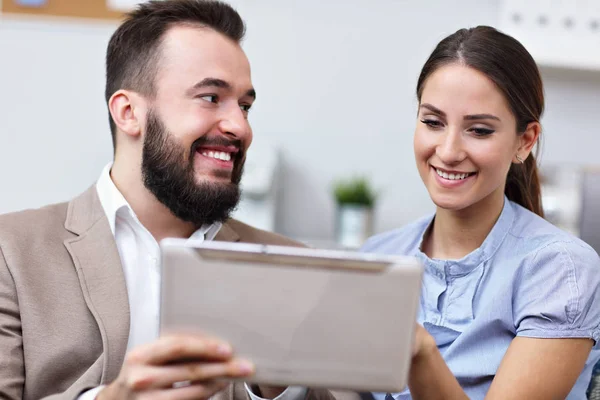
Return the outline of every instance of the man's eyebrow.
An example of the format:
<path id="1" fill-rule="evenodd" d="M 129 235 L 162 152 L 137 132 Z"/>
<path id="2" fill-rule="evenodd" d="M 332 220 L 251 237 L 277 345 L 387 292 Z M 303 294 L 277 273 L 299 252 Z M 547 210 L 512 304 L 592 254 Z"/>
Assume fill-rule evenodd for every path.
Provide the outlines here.
<path id="1" fill-rule="evenodd" d="M 192 89 L 199 89 L 209 87 L 215 87 L 225 89 L 231 89 L 231 85 L 227 82 L 221 79 L 215 78 L 210 78 L 210 77 L 204 79 L 193 86 Z"/>
<path id="2" fill-rule="evenodd" d="M 223 79 L 208 77 L 197 83 L 187 92 L 192 92 L 197 90 L 210 87 L 223 89 L 228 90 L 232 90 L 232 85 Z M 245 96 L 252 97 L 250 98 L 256 99 L 256 92 L 253 87 L 246 92 Z"/>

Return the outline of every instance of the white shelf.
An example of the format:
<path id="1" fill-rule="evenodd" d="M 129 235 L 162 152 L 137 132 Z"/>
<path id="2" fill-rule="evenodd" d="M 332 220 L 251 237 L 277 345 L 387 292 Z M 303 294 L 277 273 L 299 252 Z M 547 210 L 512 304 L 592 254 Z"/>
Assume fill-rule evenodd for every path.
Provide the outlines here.
<path id="1" fill-rule="evenodd" d="M 504 32 L 514 37 L 524 45 L 540 66 L 587 70 L 600 71 L 600 0 L 502 0 L 500 8 L 500 18 L 499 29 Z"/>

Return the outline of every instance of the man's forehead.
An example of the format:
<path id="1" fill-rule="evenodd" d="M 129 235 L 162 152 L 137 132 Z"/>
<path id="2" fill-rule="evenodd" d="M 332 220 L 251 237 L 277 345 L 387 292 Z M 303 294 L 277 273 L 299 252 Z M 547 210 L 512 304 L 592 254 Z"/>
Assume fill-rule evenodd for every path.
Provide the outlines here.
<path id="1" fill-rule="evenodd" d="M 170 76 L 172 78 L 190 80 L 189 85 L 193 85 L 206 77 L 215 77 L 229 83 L 232 88 L 243 90 L 251 89 L 250 67 L 248 59 L 238 43 L 211 29 L 197 26 L 178 26 L 172 28 L 166 33 L 162 43 L 160 75 L 164 77 Z"/>
<path id="2" fill-rule="evenodd" d="M 217 55 L 224 52 L 234 54 L 238 56 L 245 55 L 238 43 L 224 35 L 210 28 L 199 25 L 184 24 L 171 27 L 163 36 L 161 46 L 163 55 L 168 55 L 173 56 L 177 55 L 202 56 L 206 57 L 212 54 Z"/>

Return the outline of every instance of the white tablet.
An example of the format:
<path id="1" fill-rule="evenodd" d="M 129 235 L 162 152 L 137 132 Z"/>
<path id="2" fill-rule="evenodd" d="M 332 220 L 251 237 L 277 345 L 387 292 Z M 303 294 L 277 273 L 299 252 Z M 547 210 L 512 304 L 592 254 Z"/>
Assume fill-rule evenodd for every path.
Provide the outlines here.
<path id="1" fill-rule="evenodd" d="M 251 360 L 256 366 L 255 376 L 245 381 L 279 386 L 298 385 L 307 387 L 380 392 L 399 392 L 406 387 L 421 285 L 422 267 L 415 258 L 368 254 L 355 252 L 223 242 L 194 242 L 181 239 L 169 239 L 161 242 L 162 270 L 160 328 L 162 333 L 173 331 L 200 332 L 221 338 L 231 343 L 237 356 Z"/>

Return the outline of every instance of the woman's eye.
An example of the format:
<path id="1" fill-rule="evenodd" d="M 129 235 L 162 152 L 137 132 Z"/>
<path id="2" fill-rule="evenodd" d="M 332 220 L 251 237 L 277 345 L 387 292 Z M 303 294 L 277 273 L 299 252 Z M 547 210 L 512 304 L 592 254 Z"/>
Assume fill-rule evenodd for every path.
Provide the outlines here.
<path id="1" fill-rule="evenodd" d="M 241 104 L 240 107 L 244 112 L 249 112 L 252 106 L 253 105 L 245 104 Z"/>
<path id="2" fill-rule="evenodd" d="M 476 136 L 486 136 L 491 134 L 495 132 L 494 130 L 485 128 L 473 128 L 469 131 L 473 132 Z"/>
<path id="3" fill-rule="evenodd" d="M 441 121 L 428 119 L 425 119 L 421 120 L 422 123 L 432 128 L 438 128 L 442 126 L 442 123 L 440 122 Z"/>

